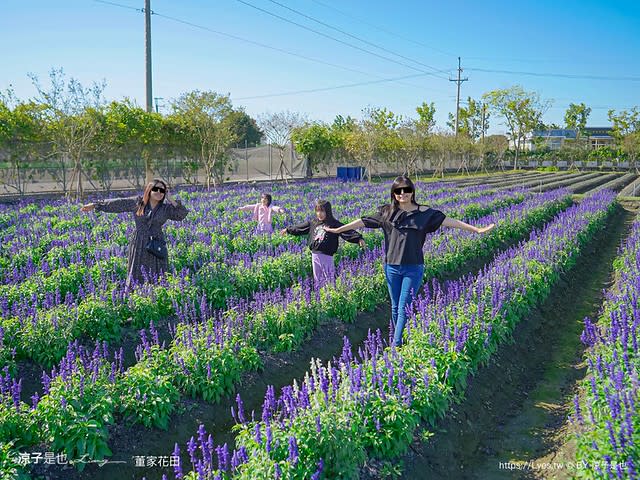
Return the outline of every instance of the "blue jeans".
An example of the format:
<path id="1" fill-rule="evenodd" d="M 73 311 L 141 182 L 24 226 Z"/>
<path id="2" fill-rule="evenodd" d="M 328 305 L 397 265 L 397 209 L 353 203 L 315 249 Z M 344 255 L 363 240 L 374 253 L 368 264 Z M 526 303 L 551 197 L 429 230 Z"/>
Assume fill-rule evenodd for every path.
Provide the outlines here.
<path id="1" fill-rule="evenodd" d="M 392 322 L 395 327 L 393 344 L 399 347 L 402 343 L 402 336 L 406 320 L 406 309 L 411 303 L 422 283 L 424 270 L 424 264 L 408 265 L 391 265 L 385 264 L 384 267 L 391 302 L 392 316 Z"/>

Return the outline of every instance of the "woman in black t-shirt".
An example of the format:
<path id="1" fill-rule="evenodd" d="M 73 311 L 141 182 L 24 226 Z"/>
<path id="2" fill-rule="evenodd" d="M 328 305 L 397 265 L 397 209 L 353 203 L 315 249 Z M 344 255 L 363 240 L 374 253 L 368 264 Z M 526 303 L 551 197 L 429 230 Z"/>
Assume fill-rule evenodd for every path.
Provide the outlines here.
<path id="1" fill-rule="evenodd" d="M 415 199 L 415 188 L 413 183 L 407 176 L 399 176 L 393 182 L 390 193 L 391 203 L 381 207 L 376 214 L 362 218 L 338 228 L 324 228 L 329 232 L 338 234 L 345 231 L 365 227 L 383 229 L 385 240 L 385 263 L 384 267 L 392 308 L 392 325 L 394 325 L 394 346 L 402 345 L 402 335 L 406 321 L 406 310 L 422 283 L 424 268 L 423 246 L 427 233 L 434 232 L 441 226 L 451 227 L 478 233 L 490 232 L 496 225 L 479 228 L 458 220 L 446 217 L 442 212 L 417 203 Z"/>

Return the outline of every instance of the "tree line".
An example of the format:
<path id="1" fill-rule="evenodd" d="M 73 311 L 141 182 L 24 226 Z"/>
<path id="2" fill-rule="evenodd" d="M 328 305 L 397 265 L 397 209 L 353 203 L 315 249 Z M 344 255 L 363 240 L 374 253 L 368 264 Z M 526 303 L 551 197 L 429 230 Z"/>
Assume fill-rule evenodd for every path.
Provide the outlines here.
<path id="1" fill-rule="evenodd" d="M 223 182 L 233 162 L 231 152 L 234 147 L 254 146 L 267 141 L 279 151 L 278 175 L 284 179 L 290 174 L 284 158 L 286 149 L 290 144 L 306 159 L 307 176 L 328 170 L 339 161 L 365 166 L 370 181 L 375 165 L 387 164 L 402 173 L 414 176 L 428 158 L 435 175 L 442 174 L 448 162 L 456 160 L 462 171 L 471 167 L 490 169 L 503 165 L 506 158 L 516 169 L 525 151 L 525 143 L 534 131 L 558 126 L 543 124 L 542 118 L 552 102 L 518 86 L 487 92 L 478 99 L 468 98 L 459 109 L 457 135 L 454 114 L 450 113 L 446 129 L 436 128 L 434 104 L 425 102 L 415 108 L 415 117 L 405 117 L 382 107 L 365 107 L 361 120 L 339 114 L 332 123 L 311 120 L 297 112 L 282 112 L 259 115 L 255 120 L 242 109 L 233 105 L 229 96 L 210 91 L 190 91 L 171 101 L 167 114 L 146 111 L 129 99 L 108 102 L 103 99 L 104 82 L 86 86 L 72 78 L 68 79 L 61 69 L 53 69 L 49 76 L 49 85 L 43 86 L 37 77 L 30 76 L 38 95 L 28 100 L 19 100 L 10 89 L 0 94 L 0 162 L 8 172 L 11 186 L 20 194 L 38 168 L 53 170 L 71 196 L 82 197 L 87 177 L 110 178 L 110 173 L 133 161 L 144 166 L 145 181 L 149 180 L 167 158 L 179 162 L 182 177 L 188 182 L 197 181 L 198 173 L 203 171 L 207 188 Z M 636 160 L 640 146 L 640 110 L 636 107 L 626 111 L 608 111 L 616 144 L 600 151 L 597 155 Z M 578 130 L 577 138 L 564 144 L 560 152 L 552 153 L 575 159 L 594 155 L 583 134 L 591 109 L 584 104 L 571 104 L 565 113 L 565 127 Z M 487 135 L 490 123 L 498 120 L 507 127 L 507 135 Z M 538 140 L 537 157 L 551 152 Z"/>

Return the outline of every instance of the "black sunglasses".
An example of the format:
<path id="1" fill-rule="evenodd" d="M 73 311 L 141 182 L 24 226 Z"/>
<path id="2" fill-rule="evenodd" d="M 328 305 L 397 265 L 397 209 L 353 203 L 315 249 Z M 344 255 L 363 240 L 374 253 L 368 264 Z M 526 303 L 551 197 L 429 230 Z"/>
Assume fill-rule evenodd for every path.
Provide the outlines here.
<path id="1" fill-rule="evenodd" d="M 397 195 L 399 195 L 405 193 L 413 193 L 414 191 L 415 190 L 411 187 L 401 187 L 393 189 L 393 193 Z"/>
<path id="2" fill-rule="evenodd" d="M 166 192 L 166 189 L 161 187 L 155 186 L 150 190 L 153 192 L 159 192 L 163 194 L 167 193 Z"/>

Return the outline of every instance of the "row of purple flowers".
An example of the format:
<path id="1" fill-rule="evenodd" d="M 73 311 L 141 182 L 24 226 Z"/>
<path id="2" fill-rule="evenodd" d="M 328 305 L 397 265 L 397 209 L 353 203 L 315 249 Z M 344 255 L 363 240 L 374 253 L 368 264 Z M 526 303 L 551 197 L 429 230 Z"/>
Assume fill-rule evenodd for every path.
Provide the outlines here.
<path id="1" fill-rule="evenodd" d="M 622 479 L 639 478 L 640 454 L 640 417 L 638 411 L 640 388 L 640 354 L 638 338 L 640 325 L 640 219 L 636 219 L 629 236 L 614 263 L 617 282 L 608 293 L 598 320 L 585 319 L 585 327 L 581 338 L 587 347 L 586 355 L 587 372 L 580 394 L 575 396 L 573 411 L 571 417 L 577 440 L 576 460 L 584 467 L 577 471 L 578 478 L 603 479 L 615 478 Z"/>
<path id="2" fill-rule="evenodd" d="M 232 451 L 225 445 L 216 447 L 202 426 L 186 447 L 193 469 L 187 476 L 182 467 L 177 467 L 175 473 L 177 479 L 357 478 L 359 469 L 368 457 L 389 459 L 405 451 L 420 420 L 433 422 L 444 413 L 449 402 L 462 392 L 467 377 L 494 352 L 531 308 L 547 296 L 562 271 L 574 264 L 582 248 L 605 223 L 615 207 L 615 193 L 606 191 L 585 198 L 581 203 L 559 214 L 553 222 L 531 236 L 530 240 L 501 254 L 475 277 L 468 277 L 442 285 L 435 282 L 426 286 L 413 305 L 406 343 L 401 349 L 387 348 L 379 332 L 370 335 L 364 347 L 354 354 L 346 341 L 342 356 L 326 365 L 315 360 L 301 384 L 293 383 L 276 396 L 273 387 L 267 388 L 261 414 L 248 416 L 239 397 L 232 413 L 237 420 L 236 448 Z M 174 454 L 181 453 L 177 444 Z"/>

